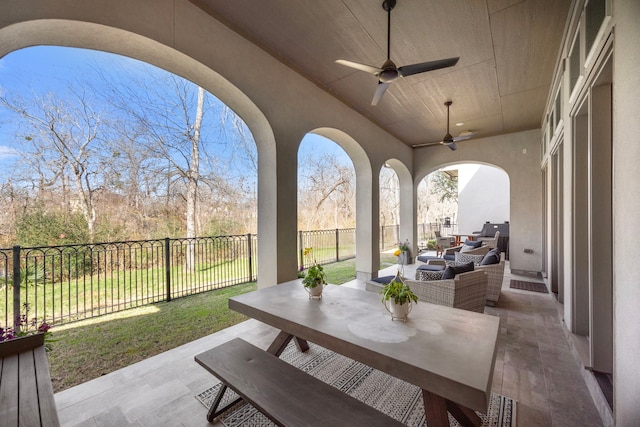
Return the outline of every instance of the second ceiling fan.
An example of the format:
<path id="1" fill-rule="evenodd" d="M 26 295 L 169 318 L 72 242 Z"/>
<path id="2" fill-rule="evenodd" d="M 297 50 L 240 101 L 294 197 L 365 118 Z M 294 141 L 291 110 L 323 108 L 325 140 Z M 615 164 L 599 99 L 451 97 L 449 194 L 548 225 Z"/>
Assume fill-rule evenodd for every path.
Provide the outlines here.
<path id="1" fill-rule="evenodd" d="M 440 144 L 441 145 L 445 145 L 453 151 L 457 150 L 456 142 L 465 140 L 469 139 L 477 133 L 470 131 L 466 131 L 462 132 L 459 136 L 453 137 L 450 133 L 450 118 L 449 109 L 452 104 L 452 101 L 447 101 L 443 104 L 447 107 L 447 130 L 446 134 L 441 141 L 437 142 L 418 144 L 411 146 L 414 148 Z"/>
<path id="2" fill-rule="evenodd" d="M 398 77 L 405 77 L 433 70 L 454 66 L 458 62 L 459 57 L 431 61 L 398 67 L 395 64 L 390 58 L 390 40 L 391 10 L 396 6 L 396 0 L 383 0 L 382 7 L 388 14 L 387 49 L 387 59 L 381 67 L 377 67 L 350 61 L 338 59 L 334 62 L 345 66 L 372 74 L 378 77 L 378 86 L 375 92 L 372 102 L 374 106 L 378 103 L 388 88 L 390 84 L 397 80 Z"/>

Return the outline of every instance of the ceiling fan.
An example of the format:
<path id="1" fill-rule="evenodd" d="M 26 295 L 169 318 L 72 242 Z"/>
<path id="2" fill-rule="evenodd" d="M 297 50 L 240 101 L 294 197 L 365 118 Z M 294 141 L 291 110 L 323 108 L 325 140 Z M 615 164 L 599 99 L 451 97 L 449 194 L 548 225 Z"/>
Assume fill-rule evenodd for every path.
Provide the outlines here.
<path id="1" fill-rule="evenodd" d="M 458 62 L 459 57 L 438 60 L 397 67 L 394 62 L 390 60 L 390 40 L 391 10 L 396 6 L 396 0 L 383 0 L 382 7 L 388 14 L 387 51 L 387 59 L 381 67 L 377 67 L 350 61 L 340 59 L 335 61 L 336 63 L 358 70 L 370 73 L 378 77 L 378 86 L 375 92 L 372 102 L 374 106 L 378 103 L 391 83 L 397 80 L 398 77 L 406 77 L 412 75 L 434 70 L 454 66 Z"/>
<path id="2" fill-rule="evenodd" d="M 444 105 L 447 107 L 447 132 L 442 141 L 438 142 L 426 143 L 413 145 L 413 148 L 440 144 L 448 147 L 453 151 L 457 150 L 456 142 L 457 142 L 469 139 L 476 134 L 475 132 L 469 131 L 463 131 L 458 137 L 453 137 L 450 133 L 450 126 L 449 109 L 452 104 L 452 101 L 446 101 Z"/>

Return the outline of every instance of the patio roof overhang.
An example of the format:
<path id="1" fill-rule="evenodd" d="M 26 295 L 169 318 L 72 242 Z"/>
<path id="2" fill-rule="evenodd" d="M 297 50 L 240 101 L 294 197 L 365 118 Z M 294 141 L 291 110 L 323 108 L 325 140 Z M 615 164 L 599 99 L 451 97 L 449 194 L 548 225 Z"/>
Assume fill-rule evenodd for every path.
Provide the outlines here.
<path id="1" fill-rule="evenodd" d="M 69 46 L 103 50 L 134 57 L 179 74 L 206 88 L 237 112 L 252 130 L 259 151 L 258 230 L 262 242 L 259 249 L 259 286 L 268 286 L 295 278 L 296 267 L 297 179 L 297 149 L 304 135 L 310 132 L 326 135 L 342 146 L 354 162 L 357 184 L 357 277 L 366 279 L 377 273 L 379 262 L 378 176 L 381 167 L 390 160 L 399 176 L 401 189 L 401 233 L 416 245 L 415 186 L 428 173 L 444 165 L 462 162 L 483 162 L 503 168 L 510 175 L 512 200 L 511 223 L 514 267 L 524 270 L 540 270 L 542 252 L 540 206 L 542 190 L 539 184 L 540 117 L 548 87 L 541 83 L 526 82 L 521 88 L 536 86 L 525 99 L 519 99 L 520 117 L 537 116 L 523 125 L 507 117 L 515 110 L 502 104 L 510 97 L 498 96 L 500 84 L 509 86 L 509 78 L 502 79 L 499 64 L 504 59 L 497 56 L 480 59 L 466 46 L 459 72 L 417 78 L 427 89 L 399 84 L 378 107 L 370 107 L 369 85 L 355 82 L 365 76 L 347 75 L 334 63 L 327 70 L 325 83 L 311 72 L 335 56 L 356 55 L 378 49 L 370 42 L 359 51 L 355 40 L 369 30 L 377 40 L 379 13 L 364 6 L 364 1 L 353 2 L 347 12 L 343 1 L 313 3 L 298 10 L 292 3 L 282 23 L 266 5 L 242 2 L 225 11 L 222 3 L 198 2 L 208 13 L 186 0 L 159 4 L 149 1 L 130 2 L 119 0 L 108 4 L 56 3 L 43 2 L 29 10 L 10 1 L 3 1 L 4 20 L 0 29 L 0 56 L 27 46 L 42 44 Z M 533 49 L 544 48 L 548 55 L 527 62 L 539 74 L 542 69 L 551 68 L 556 54 L 543 41 L 536 29 L 501 11 L 484 11 L 507 20 L 499 27 L 489 27 L 486 18 L 465 18 L 470 29 L 459 30 L 451 40 L 422 31 L 425 26 L 437 28 L 434 18 L 454 17 L 462 2 L 450 2 L 432 16 L 409 2 L 399 4 L 407 9 L 395 17 L 405 42 L 393 51 L 400 63 L 418 61 L 431 55 L 409 30 L 416 27 L 424 38 L 436 42 L 438 55 L 478 41 L 491 45 L 498 43 L 494 34 L 507 32 L 515 25 L 530 29 L 523 43 Z M 440 105 L 445 97 L 459 99 L 459 108 L 479 124 L 484 120 L 487 129 L 454 153 L 439 146 L 412 150 L 411 144 L 441 134 L 443 123 Z M 255 29 L 269 33 L 247 34 L 254 24 L 252 16 L 268 16 L 270 24 Z M 493 89 L 487 93 L 486 75 L 473 69 L 489 66 Z M 521 2 L 527 13 L 540 13 L 536 1 Z M 537 256 L 524 258 L 519 255 L 523 246 L 535 248 Z M 501 112 L 482 119 L 477 113 L 498 106 Z M 355 29 L 340 20 L 346 12 L 348 21 L 360 20 Z M 306 52 L 295 51 L 298 38 L 306 47 Z M 504 132 L 524 128 L 535 130 L 508 134 Z M 564 19 L 563 10 L 553 13 L 554 19 Z M 351 46 L 348 51 L 340 52 L 338 46 Z M 496 120 L 504 124 L 498 128 L 490 124 Z M 296 58 L 299 64 L 286 59 L 288 55 Z M 332 34 L 324 42 L 320 34 Z"/>

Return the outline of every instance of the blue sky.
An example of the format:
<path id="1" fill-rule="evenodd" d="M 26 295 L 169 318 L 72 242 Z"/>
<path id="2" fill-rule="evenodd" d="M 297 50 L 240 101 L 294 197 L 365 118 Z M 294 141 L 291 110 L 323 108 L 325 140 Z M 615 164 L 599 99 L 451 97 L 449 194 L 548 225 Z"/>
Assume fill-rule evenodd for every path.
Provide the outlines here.
<path id="1" fill-rule="evenodd" d="M 127 74 L 146 73 L 150 65 L 129 58 L 102 52 L 83 49 L 46 46 L 39 46 L 22 49 L 11 53 L 0 59 L 0 93 L 8 92 L 26 94 L 65 91 L 67 81 L 75 79 L 80 80 L 96 70 L 126 69 Z M 5 111 L 0 110 L 0 166 L 4 169 L 10 169 L 13 162 L 19 159 L 15 150 L 20 148 L 15 139 L 15 129 L 14 124 Z M 349 162 L 347 155 L 337 144 L 317 135 L 309 134 L 303 140 L 299 154 L 304 157 L 312 152 L 316 156 L 324 154 L 335 155 L 343 161 Z"/>

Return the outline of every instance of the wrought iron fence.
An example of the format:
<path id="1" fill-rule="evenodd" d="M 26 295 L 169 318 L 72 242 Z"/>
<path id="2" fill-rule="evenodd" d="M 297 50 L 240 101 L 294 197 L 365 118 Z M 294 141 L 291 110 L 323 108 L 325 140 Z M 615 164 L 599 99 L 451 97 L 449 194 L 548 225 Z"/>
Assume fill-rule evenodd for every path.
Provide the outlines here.
<path id="1" fill-rule="evenodd" d="M 257 272 L 257 235 L 242 235 L 118 242 L 26 248 L 16 247 L 0 250 L 0 320 L 4 320 L 2 327 L 16 327 L 16 320 L 27 304 L 29 308 L 28 318 L 55 324 L 84 319 L 157 302 L 255 280 Z"/>
<path id="2" fill-rule="evenodd" d="M 301 269 L 306 269 L 315 261 L 321 264 L 326 264 L 354 258 L 356 254 L 355 249 L 355 228 L 349 228 L 347 229 L 317 230 L 311 231 L 299 231 L 298 238 L 299 265 Z M 307 256 L 304 255 L 305 248 L 312 248 L 312 252 Z"/>
<path id="3" fill-rule="evenodd" d="M 257 234 L 240 235 L 116 242 L 24 248 L 17 246 L 0 250 L 0 327 L 16 327 L 17 320 L 27 303 L 30 309 L 28 317 L 57 324 L 94 317 L 148 304 L 257 280 Z M 300 231 L 298 240 L 299 266 L 305 269 L 314 261 L 324 264 L 355 258 L 356 253 L 355 228 L 326 230 Z M 380 250 L 392 248 L 400 241 L 398 225 L 381 227 Z M 453 231 L 444 228 L 442 223 L 418 225 L 419 246 L 435 236 L 435 230 L 441 230 L 443 235 Z M 304 257 L 304 248 L 313 248 L 312 256 Z"/>

